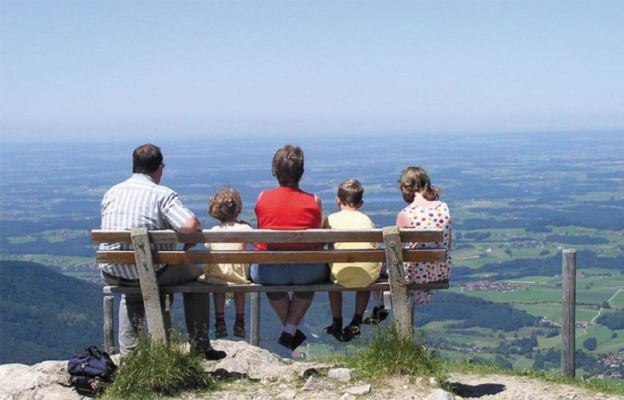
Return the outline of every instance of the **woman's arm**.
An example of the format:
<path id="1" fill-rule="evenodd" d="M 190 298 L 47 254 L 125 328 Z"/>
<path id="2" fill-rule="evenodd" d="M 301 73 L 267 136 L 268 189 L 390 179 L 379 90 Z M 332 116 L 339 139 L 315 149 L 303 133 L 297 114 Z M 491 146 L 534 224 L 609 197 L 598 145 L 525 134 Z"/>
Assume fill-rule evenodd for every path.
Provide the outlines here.
<path id="1" fill-rule="evenodd" d="M 410 222 L 411 222 L 409 217 L 405 212 L 401 211 L 400 211 L 398 215 L 397 214 L 396 225 L 400 228 L 406 228 L 410 226 Z"/>

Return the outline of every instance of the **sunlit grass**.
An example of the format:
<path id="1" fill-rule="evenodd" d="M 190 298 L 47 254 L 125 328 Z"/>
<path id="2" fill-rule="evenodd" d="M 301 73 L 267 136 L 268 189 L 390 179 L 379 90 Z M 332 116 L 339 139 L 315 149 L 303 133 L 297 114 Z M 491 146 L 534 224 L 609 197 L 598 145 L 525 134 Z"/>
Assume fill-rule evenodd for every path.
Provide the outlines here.
<path id="1" fill-rule="evenodd" d="M 164 396 L 176 396 L 184 391 L 195 390 L 210 390 L 216 388 L 214 379 L 203 369 L 201 357 L 189 354 L 181 345 L 173 343 L 169 345 L 155 342 L 146 339 L 141 341 L 136 351 L 128 356 L 118 370 L 114 382 L 105 394 L 104 399 L 152 399 Z"/>

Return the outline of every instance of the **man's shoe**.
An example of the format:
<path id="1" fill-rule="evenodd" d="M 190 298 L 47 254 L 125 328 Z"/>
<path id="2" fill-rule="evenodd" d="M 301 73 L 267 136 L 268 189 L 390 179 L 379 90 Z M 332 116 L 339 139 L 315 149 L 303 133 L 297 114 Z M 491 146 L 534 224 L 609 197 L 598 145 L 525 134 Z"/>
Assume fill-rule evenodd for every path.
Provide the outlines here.
<path id="1" fill-rule="evenodd" d="M 204 352 L 204 357 L 206 360 L 213 361 L 220 360 L 226 357 L 226 353 L 224 351 L 214 350 L 216 349 L 211 349 Z"/>

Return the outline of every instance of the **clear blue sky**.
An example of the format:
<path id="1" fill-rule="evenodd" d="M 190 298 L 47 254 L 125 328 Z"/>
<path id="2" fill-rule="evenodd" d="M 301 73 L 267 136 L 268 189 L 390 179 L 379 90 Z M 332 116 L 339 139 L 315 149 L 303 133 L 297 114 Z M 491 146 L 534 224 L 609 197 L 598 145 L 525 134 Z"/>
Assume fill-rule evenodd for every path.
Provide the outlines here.
<path id="1" fill-rule="evenodd" d="M 421 132 L 503 132 L 624 129 L 624 1 L 277 1 L 0 1 L 0 132 L 2 137 L 37 138 L 47 134 L 57 138 L 84 138 L 97 134 L 113 137 L 176 137 L 201 135 L 289 133 L 293 135 Z"/>

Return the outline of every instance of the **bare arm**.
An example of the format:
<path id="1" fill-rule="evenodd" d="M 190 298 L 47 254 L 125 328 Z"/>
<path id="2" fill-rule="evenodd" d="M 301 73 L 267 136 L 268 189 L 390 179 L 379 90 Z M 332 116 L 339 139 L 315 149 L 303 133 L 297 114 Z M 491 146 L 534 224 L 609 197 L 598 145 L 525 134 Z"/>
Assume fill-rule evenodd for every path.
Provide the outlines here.
<path id="1" fill-rule="evenodd" d="M 323 226 L 324 217 L 323 212 L 323 208 L 321 200 L 317 195 L 314 196 L 319 209 L 321 215 L 321 219 L 320 226 L 318 226 L 318 228 L 322 228 Z"/>
<path id="2" fill-rule="evenodd" d="M 201 222 L 194 216 L 188 220 L 179 228 L 179 232 L 184 233 L 192 233 L 197 231 L 202 228 L 201 227 Z"/>
<path id="3" fill-rule="evenodd" d="M 197 231 L 201 229 L 201 224 L 197 217 L 194 216 L 188 220 L 180 227 L 179 232 L 184 233 L 192 233 Z M 185 251 L 190 249 L 196 246 L 196 243 L 186 243 L 183 248 Z"/>
<path id="4" fill-rule="evenodd" d="M 397 216 L 396 223 L 396 225 L 400 228 L 406 228 L 410 226 L 410 219 L 405 213 L 401 211 Z"/>

